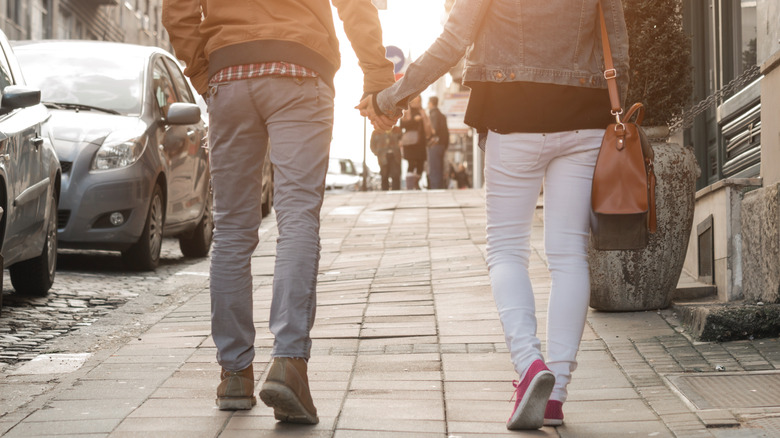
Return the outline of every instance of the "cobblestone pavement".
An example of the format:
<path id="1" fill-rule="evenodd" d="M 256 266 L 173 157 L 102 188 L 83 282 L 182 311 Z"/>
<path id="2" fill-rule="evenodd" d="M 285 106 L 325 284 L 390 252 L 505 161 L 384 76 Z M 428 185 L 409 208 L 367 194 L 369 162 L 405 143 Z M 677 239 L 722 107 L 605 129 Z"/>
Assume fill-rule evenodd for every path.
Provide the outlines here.
<path id="1" fill-rule="evenodd" d="M 716 371 L 723 372 L 746 371 L 767 371 L 780 369 L 780 339 L 776 338 L 758 339 L 717 343 L 718 342 L 702 342 L 694 341 L 688 334 L 683 331 L 681 322 L 674 311 L 667 309 L 659 313 L 675 331 L 674 335 L 659 336 L 635 341 L 636 349 L 645 356 L 663 354 L 669 357 L 670 361 L 653 366 L 658 373 L 677 372 L 695 373 Z"/>
<path id="2" fill-rule="evenodd" d="M 29 360 L 48 350 L 52 340 L 70 332 L 91 325 L 100 318 L 105 317 L 120 306 L 142 294 L 165 295 L 169 293 L 157 290 L 156 285 L 190 265 L 204 259 L 186 259 L 180 252 L 177 239 L 166 239 L 163 244 L 160 267 L 155 272 L 133 272 L 124 268 L 118 253 L 95 251 L 61 251 L 58 256 L 58 269 L 53 287 L 46 297 L 28 297 L 15 294 L 7 271 L 3 277 L 3 307 L 0 313 L 0 365 Z"/>

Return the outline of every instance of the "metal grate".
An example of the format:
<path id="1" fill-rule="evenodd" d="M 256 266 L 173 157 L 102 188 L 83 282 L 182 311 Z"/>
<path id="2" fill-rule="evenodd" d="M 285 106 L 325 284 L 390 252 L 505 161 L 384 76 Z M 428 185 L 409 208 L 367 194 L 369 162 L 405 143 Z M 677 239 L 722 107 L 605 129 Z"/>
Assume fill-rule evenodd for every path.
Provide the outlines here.
<path id="1" fill-rule="evenodd" d="M 780 406 L 780 373 L 774 373 L 738 374 L 710 374 L 675 376 L 669 379 L 680 391 L 692 403 L 699 409 L 736 408 L 754 408 Z"/>
<path id="2" fill-rule="evenodd" d="M 754 428 L 761 429 L 764 434 L 759 436 L 776 437 L 780 436 L 780 417 L 769 417 L 750 421 L 745 424 L 745 427 L 750 428 Z"/>
<path id="3" fill-rule="evenodd" d="M 58 210 L 57 223 L 58 229 L 64 229 L 67 224 L 68 223 L 71 212 L 70 210 Z"/>

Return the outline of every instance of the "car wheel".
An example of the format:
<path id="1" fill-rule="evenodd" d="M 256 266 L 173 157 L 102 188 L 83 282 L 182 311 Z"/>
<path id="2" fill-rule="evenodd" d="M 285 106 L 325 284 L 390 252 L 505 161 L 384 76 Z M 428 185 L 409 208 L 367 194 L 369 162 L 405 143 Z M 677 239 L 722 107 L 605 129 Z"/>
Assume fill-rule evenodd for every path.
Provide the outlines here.
<path id="1" fill-rule="evenodd" d="M 180 248 L 184 256 L 189 257 L 206 257 L 210 249 L 213 237 L 213 231 L 214 227 L 212 214 L 213 198 L 209 189 L 203 216 L 193 232 L 185 237 L 180 237 L 179 242 Z"/>
<path id="2" fill-rule="evenodd" d="M 18 294 L 34 296 L 43 296 L 47 294 L 54 281 L 56 271 L 57 251 L 57 202 L 56 195 L 52 192 L 49 201 L 49 209 L 50 213 L 46 227 L 46 236 L 42 252 L 38 257 L 14 264 L 9 269 L 12 285 Z"/>
<path id="3" fill-rule="evenodd" d="M 125 264 L 130 268 L 134 270 L 144 271 L 155 270 L 159 263 L 163 235 L 164 213 L 164 206 L 162 192 L 160 186 L 155 186 L 151 200 L 146 220 L 142 234 L 138 241 L 127 250 L 122 253 L 122 258 Z"/>

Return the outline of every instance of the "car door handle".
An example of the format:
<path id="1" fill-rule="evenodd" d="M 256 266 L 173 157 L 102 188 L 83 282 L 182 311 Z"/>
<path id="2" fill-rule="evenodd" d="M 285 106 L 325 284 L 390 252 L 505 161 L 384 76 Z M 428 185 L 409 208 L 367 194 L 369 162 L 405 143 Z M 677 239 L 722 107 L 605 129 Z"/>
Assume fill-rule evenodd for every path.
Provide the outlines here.
<path id="1" fill-rule="evenodd" d="M 43 144 L 43 140 L 44 141 L 42 137 L 37 136 L 33 138 L 32 137 L 31 141 L 35 148 L 37 149 Z"/>

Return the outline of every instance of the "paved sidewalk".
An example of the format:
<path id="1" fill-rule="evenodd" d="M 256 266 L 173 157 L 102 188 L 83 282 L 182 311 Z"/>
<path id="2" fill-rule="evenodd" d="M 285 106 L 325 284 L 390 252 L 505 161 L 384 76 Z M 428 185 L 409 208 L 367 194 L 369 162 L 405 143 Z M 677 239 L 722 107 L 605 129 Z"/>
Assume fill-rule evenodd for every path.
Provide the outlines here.
<path id="1" fill-rule="evenodd" d="M 483 193 L 477 189 L 423 192 L 376 192 L 328 195 L 322 213 L 322 253 L 313 353 L 309 366 L 312 392 L 321 420 L 315 427 L 279 424 L 261 401 L 252 411 L 224 412 L 216 409 L 213 401 L 219 372 L 209 328 L 208 263 L 193 265 L 184 275 L 203 277 L 202 291 L 161 319 L 140 337 L 116 349 L 93 354 L 82 367 L 61 377 L 57 389 L 26 406 L 35 412 L 0 417 L 0 432 L 9 437 L 53 436 L 124 437 L 231 437 L 284 436 L 307 437 L 452 437 L 508 435 L 542 437 L 780 437 L 780 410 L 774 402 L 780 359 L 780 346 L 777 339 L 718 344 L 694 343 L 682 332 L 672 311 L 611 314 L 591 312 L 565 410 L 565 426 L 524 433 L 507 431 L 504 424 L 513 406 L 511 381 L 517 378 L 511 366 L 490 289 L 485 262 L 485 218 Z M 259 383 L 266 377 L 272 340 L 267 328 L 276 231 L 272 216 L 261 228 L 261 243 L 253 256 L 255 321 L 258 329 L 255 371 Z M 539 218 L 534 227 L 531 272 L 537 298 L 540 336 L 544 340 L 546 300 L 549 284 Z M 52 377 L 26 374 L 24 365 L 9 377 L 31 385 Z M 733 400 L 714 395 L 725 381 L 729 385 Z M 740 399 L 739 390 L 749 393 Z"/>

